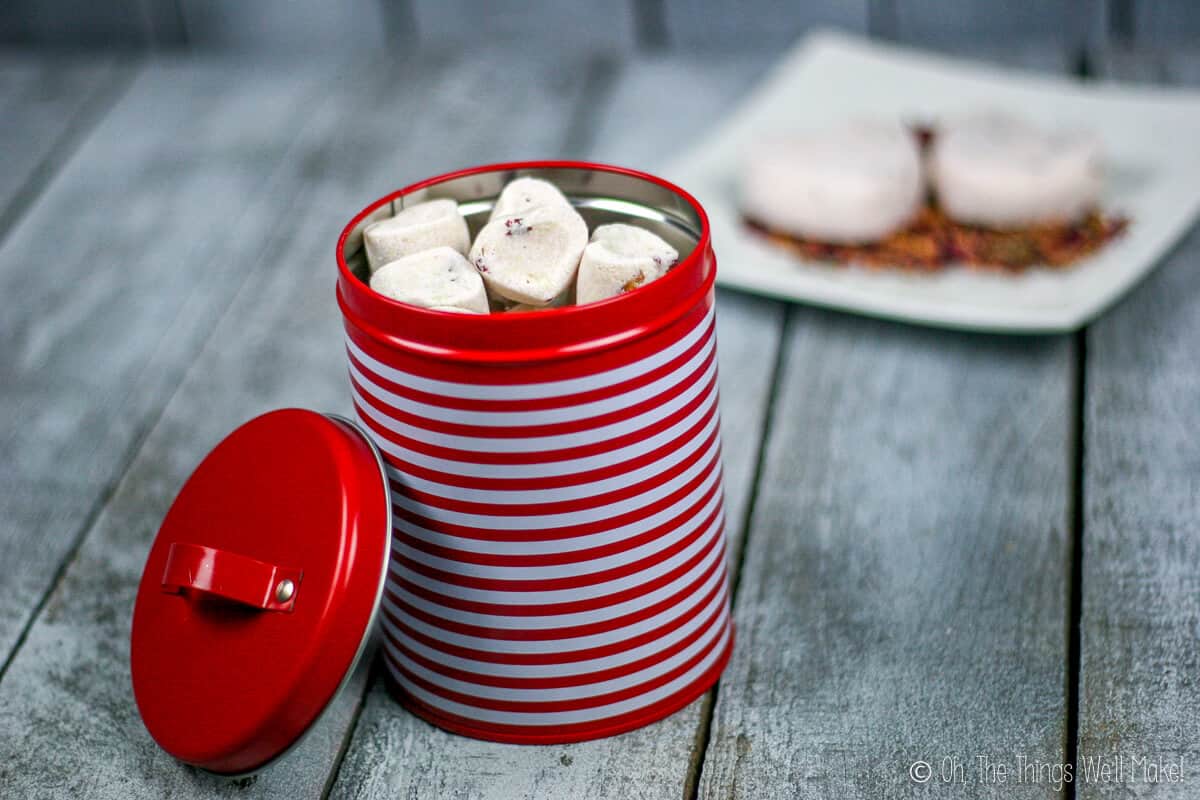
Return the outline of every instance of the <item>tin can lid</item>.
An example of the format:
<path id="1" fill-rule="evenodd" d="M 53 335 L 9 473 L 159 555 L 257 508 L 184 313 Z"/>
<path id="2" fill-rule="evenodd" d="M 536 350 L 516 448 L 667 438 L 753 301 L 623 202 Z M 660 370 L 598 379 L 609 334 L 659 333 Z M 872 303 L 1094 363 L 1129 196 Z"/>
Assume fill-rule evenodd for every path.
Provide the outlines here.
<path id="1" fill-rule="evenodd" d="M 147 558 L 134 609 L 131 643 L 131 670 L 135 699 L 148 732 L 163 749 L 182 761 L 213 772 L 232 775 L 256 771 L 286 752 L 308 731 L 367 653 L 385 578 L 391 543 L 391 506 L 384 463 L 368 438 L 346 419 L 289 408 L 259 416 L 234 431 L 205 458 L 185 484 L 165 517 Z"/>

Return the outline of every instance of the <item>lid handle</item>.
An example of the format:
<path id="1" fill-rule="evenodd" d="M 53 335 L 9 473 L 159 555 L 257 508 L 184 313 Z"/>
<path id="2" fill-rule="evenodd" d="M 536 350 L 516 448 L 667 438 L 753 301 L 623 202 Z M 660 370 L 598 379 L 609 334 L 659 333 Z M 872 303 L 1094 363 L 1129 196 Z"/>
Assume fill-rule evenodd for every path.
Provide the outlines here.
<path id="1" fill-rule="evenodd" d="M 165 592 L 180 593 L 186 589 L 212 594 L 249 606 L 268 611 L 280 611 L 289 613 L 294 609 L 295 598 L 302 575 L 302 570 L 271 564 L 233 552 L 195 544 L 176 542 L 170 546 L 162 579 L 162 587 Z"/>

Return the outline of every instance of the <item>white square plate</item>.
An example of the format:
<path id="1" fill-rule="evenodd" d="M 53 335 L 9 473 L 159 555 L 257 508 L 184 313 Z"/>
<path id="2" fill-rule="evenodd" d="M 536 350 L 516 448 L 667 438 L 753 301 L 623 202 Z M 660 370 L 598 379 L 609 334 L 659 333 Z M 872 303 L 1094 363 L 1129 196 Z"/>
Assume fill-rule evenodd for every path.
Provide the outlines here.
<path id="1" fill-rule="evenodd" d="M 803 40 L 725 122 L 665 170 L 666 175 L 695 194 L 710 215 L 720 285 L 771 296 L 930 325 L 1004 332 L 1053 332 L 1077 329 L 1106 309 L 1148 273 L 1190 223 L 1200 205 L 1200 93 L 1079 81 L 990 67 L 871 42 L 839 34 L 819 32 Z M 898 117 L 907 121 L 925 121 L 986 109 L 1006 110 L 1046 127 L 1080 127 L 1099 135 L 1105 147 L 1107 177 L 1103 209 L 1129 216 L 1132 224 L 1123 237 L 1065 271 L 1034 268 L 1015 275 L 954 267 L 934 274 L 833 266 L 803 261 L 756 238 L 739 221 L 737 187 L 741 155 L 765 134 L 831 126 L 852 117 Z"/>

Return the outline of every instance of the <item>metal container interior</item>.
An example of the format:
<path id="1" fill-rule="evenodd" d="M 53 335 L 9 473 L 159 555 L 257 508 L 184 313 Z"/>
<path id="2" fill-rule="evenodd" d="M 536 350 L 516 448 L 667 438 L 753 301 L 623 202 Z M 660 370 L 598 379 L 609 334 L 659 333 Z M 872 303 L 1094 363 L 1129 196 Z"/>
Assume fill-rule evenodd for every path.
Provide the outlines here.
<path id="1" fill-rule="evenodd" d="M 352 235 L 347 238 L 343 254 L 350 269 L 359 279 L 368 282 L 369 275 L 362 246 L 361 230 L 374 221 L 390 217 L 405 206 L 434 199 L 447 198 L 456 200 L 468 224 L 472 240 L 487 221 L 495 201 L 506 184 L 519 177 L 532 177 L 546 180 L 554 184 L 563 192 L 585 220 L 590 230 L 600 225 L 618 222 L 632 222 L 660 236 L 679 252 L 681 261 L 691 253 L 699 241 L 702 224 L 696 210 L 682 197 L 667 188 L 635 176 L 602 170 L 571 167 L 540 167 L 486 171 L 448 179 L 397 198 L 390 204 L 386 204 L 362 221 Z"/>

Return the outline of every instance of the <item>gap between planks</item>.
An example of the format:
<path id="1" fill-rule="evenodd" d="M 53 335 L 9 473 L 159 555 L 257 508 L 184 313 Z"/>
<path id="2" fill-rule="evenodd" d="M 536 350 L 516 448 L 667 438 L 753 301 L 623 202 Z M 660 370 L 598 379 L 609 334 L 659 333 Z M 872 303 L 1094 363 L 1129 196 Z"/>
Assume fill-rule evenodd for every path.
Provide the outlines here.
<path id="1" fill-rule="evenodd" d="M 1069 582 L 1067 631 L 1068 635 L 1067 660 L 1066 711 L 1064 763 L 1074 766 L 1078 758 L 1079 730 L 1079 697 L 1082 654 L 1081 649 L 1084 518 L 1084 460 L 1087 351 L 1087 328 L 1083 327 L 1074 334 L 1074 369 L 1071 404 L 1071 468 L 1070 505 L 1071 545 L 1068 578 Z M 1064 785 L 1064 797 L 1068 800 L 1075 800 L 1076 784 L 1072 782 Z"/>
<path id="2" fill-rule="evenodd" d="M 741 526 L 742 535 L 736 551 L 730 561 L 730 608 L 736 608 L 743 566 L 748 550 L 748 543 L 754 529 L 752 524 L 765 463 L 767 446 L 774 423 L 780 389 L 780 379 L 790 350 L 789 335 L 793 313 L 792 304 L 785 304 L 779 326 L 778 341 L 770 377 L 765 409 L 759 435 L 748 499 Z M 719 677 L 711 690 L 704 697 L 692 757 L 686 776 L 683 797 L 687 800 L 695 800 L 699 797 L 701 775 L 708 748 L 716 702 L 720 692 L 721 682 Z"/>
<path id="3" fill-rule="evenodd" d="M 89 533 L 121 485 L 150 433 L 158 423 L 186 374 L 185 369 L 176 378 L 173 385 L 165 387 L 157 407 L 151 407 L 135 426 L 128 443 L 116 461 L 108 481 L 102 485 L 77 526 L 57 566 L 0 664 L 0 686 L 47 605 L 78 555 Z M 84 143 L 89 135 L 127 93 L 135 81 L 147 68 L 150 62 L 143 57 L 127 62 L 123 70 L 114 65 L 114 83 L 97 93 L 106 101 L 94 100 L 88 103 L 55 144 L 19 191 L 17 198 L 29 187 L 33 190 L 26 203 L 14 212 L 10 225 L 7 211 L 0 217 L 0 246 L 27 209 L 32 207 L 41 193 L 66 166 Z M 209 330 L 194 343 L 193 355 L 202 351 L 249 276 L 247 271 L 236 288 L 229 292 L 224 308 L 218 308 Z M 278 163 L 268 170 L 269 177 L 276 176 L 286 162 L 286 152 L 296 145 L 293 139 Z"/>
<path id="4" fill-rule="evenodd" d="M 0 212 L 0 246 L 48 186 L 74 156 L 86 138 L 127 92 L 144 65 L 144 59 L 133 58 L 116 58 L 105 64 L 108 74 L 102 84 L 92 91 L 28 176 L 21 183 Z"/>
<path id="5" fill-rule="evenodd" d="M 75 155 L 86 138 L 127 92 L 144 66 L 144 59 L 126 59 L 120 58 L 106 65 L 109 73 L 105 82 L 90 95 L 36 166 L 16 190 L 10 200 L 0 212 L 0 247 L 43 191 Z M 0 683 L 28 635 L 29 631 L 71 562 L 95 520 L 114 493 L 124 473 L 123 468 L 120 474 L 104 487 L 86 514 L 65 555 L 8 652 L 0 663 Z M 122 464 L 129 465 L 153 424 L 152 420 L 139 427 L 130 446 L 122 456 Z"/>

